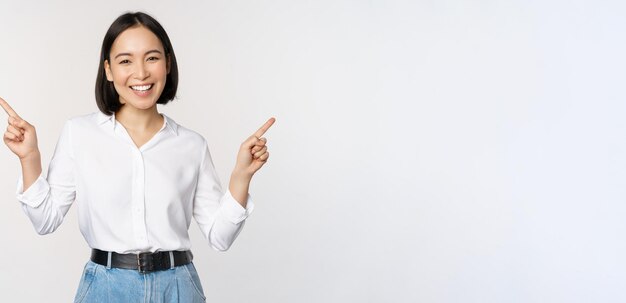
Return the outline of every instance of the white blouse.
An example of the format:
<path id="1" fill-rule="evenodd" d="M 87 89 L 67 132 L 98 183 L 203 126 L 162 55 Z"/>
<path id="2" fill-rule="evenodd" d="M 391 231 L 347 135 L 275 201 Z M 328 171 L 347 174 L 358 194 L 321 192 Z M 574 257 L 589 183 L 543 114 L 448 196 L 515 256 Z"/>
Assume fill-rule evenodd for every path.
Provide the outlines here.
<path id="1" fill-rule="evenodd" d="M 206 142 L 203 136 L 178 124 L 163 113 L 164 125 L 156 135 L 138 149 L 122 124 L 116 121 L 115 115 L 108 116 L 98 111 L 90 114 L 69 119 L 64 126 L 50 163 L 46 178 L 43 173 L 24 193 L 21 172 L 17 187 L 17 198 L 39 234 L 51 233 L 59 226 L 70 207 L 76 201 L 80 231 L 91 248 L 122 253 L 133 253 L 191 249 L 188 231 L 192 217 L 196 220 L 204 236 L 213 249 L 220 251 L 227 250 L 236 238 L 254 207 L 249 194 L 245 210 L 227 190 L 224 194 Z"/>

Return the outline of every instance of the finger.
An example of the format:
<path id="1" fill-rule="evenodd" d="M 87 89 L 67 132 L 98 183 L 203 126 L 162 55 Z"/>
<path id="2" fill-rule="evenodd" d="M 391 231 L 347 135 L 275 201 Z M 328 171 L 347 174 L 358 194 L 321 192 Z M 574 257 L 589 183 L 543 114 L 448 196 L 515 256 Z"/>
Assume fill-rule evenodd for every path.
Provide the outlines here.
<path id="1" fill-rule="evenodd" d="M 19 117 L 17 114 L 11 107 L 4 99 L 0 98 L 0 105 L 9 116 L 14 117 Z"/>
<path id="2" fill-rule="evenodd" d="M 264 146 L 267 142 L 267 139 L 264 137 L 263 137 L 258 140 L 257 141 L 255 144 L 256 146 L 260 146 L 260 147 Z"/>
<path id="3" fill-rule="evenodd" d="M 266 162 L 269 157 L 269 152 L 267 152 L 265 153 L 258 158 L 258 160 L 263 161 L 261 162 Z"/>
<path id="4" fill-rule="evenodd" d="M 256 158 L 258 158 L 265 153 L 266 153 L 267 149 L 267 147 L 263 147 L 263 149 L 255 153 L 254 156 Z"/>
<path id="5" fill-rule="evenodd" d="M 254 154 L 262 149 L 263 147 L 260 146 L 256 146 L 252 148 L 251 153 L 252 154 Z"/>
<path id="6" fill-rule="evenodd" d="M 9 132 L 17 136 L 18 137 L 22 137 L 23 133 L 18 129 L 11 125 L 8 125 L 7 130 Z"/>
<path id="7" fill-rule="evenodd" d="M 276 119 L 272 117 L 260 128 L 254 133 L 254 137 L 255 136 L 258 138 L 262 137 L 263 134 L 273 125 L 276 120 Z"/>
<path id="8" fill-rule="evenodd" d="M 12 133 L 8 132 L 5 132 L 4 137 L 5 138 L 11 141 L 20 141 L 16 135 Z"/>
<path id="9" fill-rule="evenodd" d="M 17 128 L 21 129 L 25 131 L 26 129 L 26 128 L 30 127 L 30 124 L 24 120 L 19 117 L 9 117 L 9 123 Z"/>
<path id="10" fill-rule="evenodd" d="M 18 135 L 26 133 L 24 132 L 26 131 L 22 129 L 13 125 L 9 124 L 7 127 L 7 130 L 11 130 L 13 132 Z"/>

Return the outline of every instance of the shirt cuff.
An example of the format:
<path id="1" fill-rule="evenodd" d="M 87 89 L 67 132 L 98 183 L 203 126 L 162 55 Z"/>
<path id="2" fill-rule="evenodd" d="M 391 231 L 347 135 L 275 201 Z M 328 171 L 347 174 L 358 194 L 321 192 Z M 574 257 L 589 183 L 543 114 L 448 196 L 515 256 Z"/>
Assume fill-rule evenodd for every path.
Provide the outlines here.
<path id="1" fill-rule="evenodd" d="M 23 193 L 23 176 L 20 172 L 17 185 L 16 194 L 17 200 L 31 207 L 36 208 L 40 206 L 45 199 L 48 193 L 50 188 L 48 183 L 43 177 L 43 173 L 39 175 L 33 184 Z"/>
<path id="2" fill-rule="evenodd" d="M 230 221 L 235 224 L 238 224 L 246 219 L 252 212 L 254 208 L 254 204 L 249 193 L 246 204 L 246 208 L 243 208 L 241 204 L 233 197 L 229 190 L 227 190 L 222 200 L 221 211 L 224 216 Z"/>

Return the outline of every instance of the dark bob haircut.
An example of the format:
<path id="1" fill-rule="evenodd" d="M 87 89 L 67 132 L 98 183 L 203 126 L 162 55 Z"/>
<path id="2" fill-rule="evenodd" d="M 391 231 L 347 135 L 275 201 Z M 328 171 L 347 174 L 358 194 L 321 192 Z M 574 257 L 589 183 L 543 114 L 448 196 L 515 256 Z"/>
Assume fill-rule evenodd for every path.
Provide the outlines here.
<path id="1" fill-rule="evenodd" d="M 137 26 L 142 26 L 146 28 L 156 35 L 162 43 L 166 58 L 169 62 L 169 72 L 167 75 L 164 89 L 156 103 L 159 104 L 165 104 L 174 99 L 177 90 L 178 80 L 178 74 L 177 63 L 173 48 L 169 38 L 165 30 L 153 17 L 141 12 L 123 14 L 116 19 L 109 28 L 103 40 L 97 77 L 95 91 L 97 105 L 100 111 L 109 116 L 118 111 L 123 105 L 119 100 L 119 96 L 112 82 L 107 81 L 104 63 L 106 59 L 110 63 L 110 51 L 115 40 L 124 30 Z"/>

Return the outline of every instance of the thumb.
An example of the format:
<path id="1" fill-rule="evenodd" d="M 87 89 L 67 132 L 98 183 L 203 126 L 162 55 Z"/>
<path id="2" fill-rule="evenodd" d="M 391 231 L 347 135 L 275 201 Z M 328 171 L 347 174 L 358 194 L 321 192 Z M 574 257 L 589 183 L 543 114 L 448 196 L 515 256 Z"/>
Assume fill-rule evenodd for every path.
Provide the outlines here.
<path id="1" fill-rule="evenodd" d="M 27 130 L 25 129 L 30 129 L 31 125 L 26 121 L 20 118 L 12 117 L 10 117 L 10 122 L 13 126 L 21 128 Z"/>
<path id="2" fill-rule="evenodd" d="M 251 148 L 259 141 L 259 138 L 255 137 L 257 136 L 252 135 L 242 143 L 242 147 Z"/>

